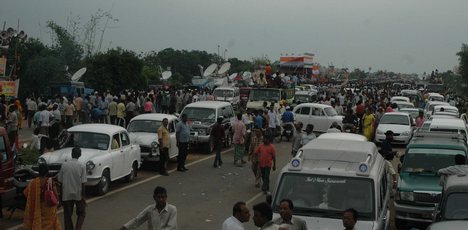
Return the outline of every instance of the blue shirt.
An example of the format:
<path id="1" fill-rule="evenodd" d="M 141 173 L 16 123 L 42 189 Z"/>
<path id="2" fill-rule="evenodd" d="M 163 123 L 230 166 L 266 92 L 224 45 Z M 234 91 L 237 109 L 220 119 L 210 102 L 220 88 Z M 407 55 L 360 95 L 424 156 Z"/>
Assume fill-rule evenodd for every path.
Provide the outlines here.
<path id="1" fill-rule="evenodd" d="M 255 119 L 255 128 L 261 128 L 259 129 L 263 128 L 263 117 L 261 115 L 257 115 Z"/>
<path id="2" fill-rule="evenodd" d="M 189 141 L 190 134 L 190 130 L 189 126 L 185 123 L 181 121 L 182 122 L 177 123 L 176 128 L 176 136 L 178 137 L 178 141 L 181 143 L 188 143 Z"/>
<path id="3" fill-rule="evenodd" d="M 291 111 L 288 111 L 284 112 L 282 116 L 282 120 L 284 123 L 289 122 L 294 122 L 294 116 L 292 112 Z"/>

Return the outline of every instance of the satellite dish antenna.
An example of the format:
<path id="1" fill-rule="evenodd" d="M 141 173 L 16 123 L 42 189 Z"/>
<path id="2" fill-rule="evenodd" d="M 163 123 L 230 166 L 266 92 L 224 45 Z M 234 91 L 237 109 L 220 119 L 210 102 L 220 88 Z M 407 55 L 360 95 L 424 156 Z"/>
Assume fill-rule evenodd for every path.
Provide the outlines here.
<path id="1" fill-rule="evenodd" d="M 229 62 L 227 62 L 223 64 L 218 71 L 218 75 L 222 75 L 228 71 L 230 69 L 231 65 Z"/>
<path id="2" fill-rule="evenodd" d="M 230 75 L 229 76 L 228 78 L 230 78 L 228 79 L 232 81 L 238 74 L 239 73 L 234 73 Z"/>
<path id="3" fill-rule="evenodd" d="M 213 74 L 216 69 L 218 65 L 215 63 L 212 64 L 206 68 L 203 74 L 204 77 L 211 76 L 209 75 Z"/>
<path id="4" fill-rule="evenodd" d="M 82 68 L 77 71 L 71 76 L 71 80 L 74 81 L 79 81 L 83 75 L 84 75 L 87 70 L 85 66 L 84 68 Z"/>
<path id="5" fill-rule="evenodd" d="M 172 72 L 170 71 L 164 71 L 162 74 L 162 79 L 165 80 L 169 79 L 172 75 Z"/>

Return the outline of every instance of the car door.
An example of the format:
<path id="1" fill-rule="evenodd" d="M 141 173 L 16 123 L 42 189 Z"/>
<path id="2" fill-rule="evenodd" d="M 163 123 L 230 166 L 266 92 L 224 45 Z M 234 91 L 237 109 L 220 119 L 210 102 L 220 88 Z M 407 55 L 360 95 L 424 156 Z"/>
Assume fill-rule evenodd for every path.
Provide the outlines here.
<path id="1" fill-rule="evenodd" d="M 121 150 L 123 157 L 122 171 L 123 175 L 128 175 L 126 174 L 130 173 L 133 161 L 135 158 L 134 154 L 133 153 L 132 148 L 129 137 L 127 133 L 123 131 L 123 132 L 120 133 L 121 145 Z"/>
<path id="2" fill-rule="evenodd" d="M 322 132 L 326 132 L 327 131 L 329 126 L 331 125 L 330 122 L 325 114 L 325 112 L 323 109 L 323 108 L 316 107 L 312 107 L 310 118 L 311 122 L 310 123 L 314 125 L 314 131 Z"/>
<path id="3" fill-rule="evenodd" d="M 376 223 L 377 225 L 375 229 L 385 230 L 389 228 L 390 218 L 390 212 L 388 206 L 389 206 L 390 198 L 391 184 L 390 180 L 391 176 L 388 172 L 388 170 L 384 169 L 384 171 L 377 185 L 378 191 L 379 197 L 378 195 L 377 206 L 377 218 Z"/>
<path id="4" fill-rule="evenodd" d="M 297 122 L 301 122 L 303 123 L 303 127 L 305 130 L 305 127 L 309 124 L 311 124 L 310 117 L 311 107 L 307 105 L 303 106 L 301 106 L 295 110 L 295 119 Z"/>
<path id="5" fill-rule="evenodd" d="M 169 127 L 169 131 L 171 147 L 169 150 L 169 158 L 172 158 L 178 155 L 178 150 L 176 136 L 176 130 L 175 128 L 178 121 L 177 119 L 170 121 L 168 125 Z"/>
<path id="6" fill-rule="evenodd" d="M 111 170 L 110 174 L 111 176 L 111 180 L 114 180 L 122 176 L 125 170 L 124 171 L 125 162 L 125 158 L 121 143 L 120 135 L 121 134 L 117 133 L 112 136 L 111 143 L 111 152 L 110 152 L 112 160 Z"/>

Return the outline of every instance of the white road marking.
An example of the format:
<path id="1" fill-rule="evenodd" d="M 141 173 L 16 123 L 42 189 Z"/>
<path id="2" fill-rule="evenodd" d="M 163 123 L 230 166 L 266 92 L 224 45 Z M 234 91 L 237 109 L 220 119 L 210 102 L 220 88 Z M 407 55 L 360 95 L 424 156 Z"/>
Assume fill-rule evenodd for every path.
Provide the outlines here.
<path id="1" fill-rule="evenodd" d="M 102 196 L 95 197 L 90 199 L 87 199 L 86 202 L 88 204 L 107 197 L 119 192 L 124 191 L 142 184 L 158 178 L 162 176 L 158 174 L 158 175 L 153 176 L 137 182 L 120 188 L 109 192 Z M 191 166 L 215 157 L 216 155 L 217 154 L 213 154 L 209 156 L 208 156 L 187 164 L 187 166 Z M 24 224 L 20 224 L 13 227 L 6 229 L 9 230 L 17 230 L 22 228 Z M 221 152 L 221 154 L 223 154 L 233 150 L 233 148 L 231 148 Z M 63 213 L 63 209 L 58 209 L 57 214 Z M 169 173 L 175 172 L 178 169 L 174 169 L 169 171 Z M 254 198 L 257 197 L 256 195 Z"/>
<path id="2" fill-rule="evenodd" d="M 262 192 L 260 192 L 254 196 L 247 201 L 246 200 L 246 205 L 248 205 L 263 195 L 265 194 Z"/>

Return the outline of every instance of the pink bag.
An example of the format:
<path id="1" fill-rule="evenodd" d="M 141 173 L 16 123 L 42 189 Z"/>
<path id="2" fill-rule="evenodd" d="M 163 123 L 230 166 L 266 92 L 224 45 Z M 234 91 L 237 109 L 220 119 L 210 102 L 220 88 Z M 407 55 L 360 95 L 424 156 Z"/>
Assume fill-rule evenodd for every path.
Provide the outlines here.
<path id="1" fill-rule="evenodd" d="M 47 204 L 52 207 L 55 206 L 57 206 L 59 203 L 58 198 L 54 191 L 53 190 L 53 183 L 52 178 L 48 178 L 47 182 L 47 186 L 45 191 L 44 192 L 44 199 Z"/>

